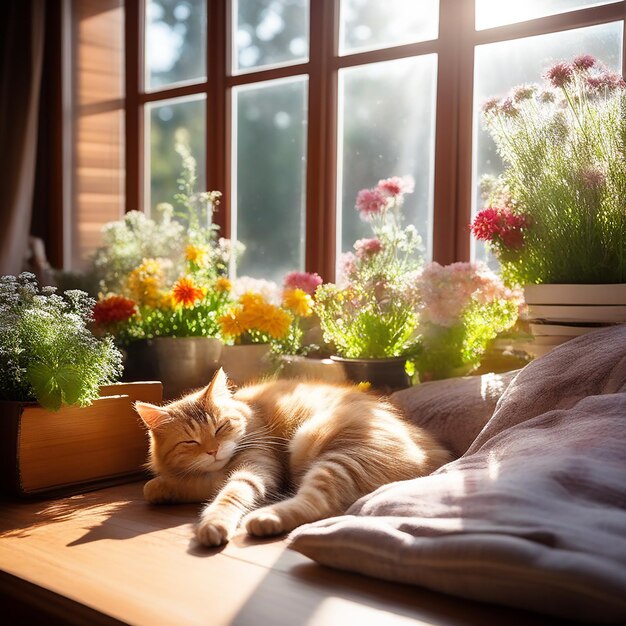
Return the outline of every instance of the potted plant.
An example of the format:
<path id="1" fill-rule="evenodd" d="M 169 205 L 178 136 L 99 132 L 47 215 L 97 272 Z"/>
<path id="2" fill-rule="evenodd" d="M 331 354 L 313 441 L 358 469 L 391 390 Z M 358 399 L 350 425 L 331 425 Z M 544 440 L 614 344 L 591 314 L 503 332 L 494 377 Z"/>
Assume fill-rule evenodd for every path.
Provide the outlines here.
<path id="1" fill-rule="evenodd" d="M 129 275 L 126 292 L 133 295 L 134 299 L 114 294 L 100 300 L 94 310 L 95 323 L 100 332 L 113 334 L 126 353 L 125 378 L 140 380 L 153 379 L 163 380 L 165 398 L 173 398 L 192 388 L 201 386 L 211 374 L 219 368 L 222 345 L 219 335 L 218 319 L 229 303 L 230 281 L 224 277 L 200 281 L 190 274 L 179 278 L 169 290 L 163 288 L 159 261 L 147 259 Z"/>
<path id="2" fill-rule="evenodd" d="M 499 261 L 506 283 L 526 286 L 525 294 L 534 333 L 542 332 L 542 345 L 549 347 L 603 324 L 626 321 L 626 220 L 624 216 L 623 199 L 626 188 L 626 163 L 624 156 L 626 85 L 621 76 L 607 70 L 593 57 L 585 55 L 552 66 L 545 73 L 545 86 L 519 86 L 506 98 L 488 100 L 483 107 L 485 121 L 505 163 L 503 175 L 487 184 L 488 206 L 476 216 L 471 229 L 475 237 L 486 242 Z"/>
<path id="3" fill-rule="evenodd" d="M 246 291 L 235 301 L 230 306 L 218 320 L 221 334 L 225 341 L 221 359 L 221 365 L 231 381 L 239 386 L 261 378 L 273 369 L 270 353 L 274 342 L 279 342 L 283 345 L 292 345 L 296 342 L 301 331 L 294 323 L 295 317 L 289 310 L 271 302 L 267 295 L 253 291 Z M 297 304 L 302 314 L 302 307 L 310 306 L 304 299 Z M 244 279 L 241 284 L 249 284 L 249 280 Z"/>
<path id="4" fill-rule="evenodd" d="M 117 478 L 138 472 L 145 461 L 147 441 L 132 406 L 132 399 L 161 399 L 160 384 L 138 385 L 112 385 L 121 372 L 121 355 L 109 337 L 95 337 L 89 329 L 94 301 L 83 292 L 70 291 L 59 297 L 52 287 L 39 288 L 34 275 L 25 273 L 18 277 L 0 276 L 0 410 L 3 418 L 0 422 L 3 467 L 0 476 L 5 486 L 16 494 L 45 493 L 53 489 L 79 485 L 83 488 L 94 481 Z"/>
<path id="5" fill-rule="evenodd" d="M 467 374 L 477 367 L 490 342 L 499 334 L 511 328 L 517 320 L 519 308 L 523 301 L 520 290 L 513 290 L 505 287 L 500 278 L 483 264 L 455 263 L 444 266 L 434 262 L 426 265 L 416 278 L 414 285 L 415 297 L 419 310 L 419 320 L 417 331 L 420 337 L 422 349 L 415 359 L 415 365 L 421 381 L 438 379 Z"/>
<path id="6" fill-rule="evenodd" d="M 345 382 L 344 368 L 338 363 L 328 358 L 328 353 L 324 345 L 319 319 L 314 310 L 314 296 L 317 289 L 323 282 L 322 278 L 316 273 L 294 271 L 286 275 L 283 282 L 282 303 L 294 316 L 294 321 L 286 340 L 273 342 L 273 351 L 280 356 L 280 376 L 287 378 L 307 379 L 330 382 Z"/>
<path id="7" fill-rule="evenodd" d="M 405 194 L 413 191 L 413 179 L 394 177 L 380 181 L 375 188 L 361 190 L 357 196 L 356 207 L 362 218 L 371 225 L 374 237 L 357 241 L 354 245 L 354 252 L 343 255 L 340 284 L 323 284 L 316 290 L 314 309 L 319 317 L 325 341 L 335 346 L 335 353 L 331 358 L 341 363 L 348 379 L 357 382 L 368 382 L 379 388 L 399 388 L 408 386 L 411 381 L 405 364 L 419 349 L 419 341 L 416 334 L 417 320 L 416 306 L 409 286 L 421 261 L 417 254 L 421 241 L 414 227 L 402 228 L 402 207 Z"/>

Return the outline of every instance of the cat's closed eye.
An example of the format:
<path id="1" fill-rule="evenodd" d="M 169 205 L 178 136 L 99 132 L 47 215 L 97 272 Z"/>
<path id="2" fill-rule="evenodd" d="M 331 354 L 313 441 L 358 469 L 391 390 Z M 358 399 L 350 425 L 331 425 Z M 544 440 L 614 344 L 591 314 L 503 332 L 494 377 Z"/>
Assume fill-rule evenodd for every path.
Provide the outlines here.
<path id="1" fill-rule="evenodd" d="M 198 445 L 201 443 L 195 440 L 185 440 L 187 441 L 182 441 L 178 443 L 184 444 L 188 444 L 192 445 L 194 444 Z"/>
<path id="2" fill-rule="evenodd" d="M 221 425 L 217 427 L 215 431 L 215 435 L 216 435 L 227 426 L 227 423 L 222 423 Z"/>

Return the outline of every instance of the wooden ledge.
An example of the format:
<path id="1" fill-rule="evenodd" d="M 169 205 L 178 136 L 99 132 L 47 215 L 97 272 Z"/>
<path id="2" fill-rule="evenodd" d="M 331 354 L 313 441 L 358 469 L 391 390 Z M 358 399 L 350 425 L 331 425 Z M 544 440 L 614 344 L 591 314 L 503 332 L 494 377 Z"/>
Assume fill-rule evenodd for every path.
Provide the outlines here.
<path id="1" fill-rule="evenodd" d="M 83 624 L 188 625 L 345 626 L 353 623 L 401 626 L 411 624 L 448 625 L 476 625 L 504 623 L 510 626 L 558 625 L 559 621 L 511 610 L 478 604 L 399 584 L 393 584 L 318 566 L 303 556 L 286 549 L 284 540 L 253 541 L 241 534 L 223 549 L 209 550 L 198 547 L 191 538 L 198 507 L 193 505 L 151 506 L 142 500 L 142 483 L 133 483 L 54 501 L 32 502 L 0 502 L 0 616 L 5 624 Z"/>

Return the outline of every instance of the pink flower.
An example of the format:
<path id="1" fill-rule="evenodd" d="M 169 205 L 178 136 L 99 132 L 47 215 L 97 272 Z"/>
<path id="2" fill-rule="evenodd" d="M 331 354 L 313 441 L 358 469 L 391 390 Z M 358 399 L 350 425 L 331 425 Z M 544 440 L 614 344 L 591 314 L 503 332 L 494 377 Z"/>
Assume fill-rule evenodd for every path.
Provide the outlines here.
<path id="1" fill-rule="evenodd" d="M 352 252 L 347 252 L 342 254 L 339 260 L 338 266 L 339 272 L 340 277 L 345 280 L 350 278 L 354 274 L 356 270 L 356 257 Z"/>
<path id="2" fill-rule="evenodd" d="M 555 102 L 555 93 L 549 90 L 543 90 L 538 96 L 539 103 L 540 102 L 546 104 Z"/>
<path id="3" fill-rule="evenodd" d="M 571 81 L 573 74 L 573 67 L 567 63 L 563 62 L 560 62 L 549 68 L 544 76 L 548 80 L 549 80 L 553 87 L 558 88 L 562 88 Z"/>
<path id="4" fill-rule="evenodd" d="M 487 114 L 493 112 L 497 112 L 498 108 L 499 100 L 497 97 L 491 97 L 483 103 L 482 108 L 483 114 Z"/>
<path id="5" fill-rule="evenodd" d="M 505 98 L 500 104 L 500 112 L 509 117 L 513 117 L 518 116 L 519 110 L 514 104 L 512 98 Z"/>
<path id="6" fill-rule="evenodd" d="M 596 63 L 596 59 L 591 55 L 581 55 L 574 58 L 572 62 L 572 66 L 576 69 L 582 71 L 588 70 L 593 67 Z"/>
<path id="7" fill-rule="evenodd" d="M 591 189 L 598 189 L 606 182 L 606 177 L 603 171 L 596 166 L 591 166 L 584 169 L 580 172 L 580 178 L 585 186 Z"/>
<path id="8" fill-rule="evenodd" d="M 622 76 L 616 73 L 608 71 L 595 76 L 588 76 L 586 79 L 587 86 L 593 91 L 599 92 L 605 90 L 609 92 L 626 88 L 626 84 L 623 79 Z"/>
<path id="9" fill-rule="evenodd" d="M 361 259 L 373 256 L 381 252 L 383 248 L 382 242 L 376 238 L 367 239 L 365 238 L 356 241 L 353 248 L 355 249 L 357 258 Z"/>
<path id="10" fill-rule="evenodd" d="M 294 289 L 300 289 L 310 295 L 314 294 L 318 286 L 322 284 L 323 280 L 317 273 L 301 272 L 294 271 L 287 274 L 284 279 L 283 284 L 283 288 Z"/>
<path id="11" fill-rule="evenodd" d="M 363 189 L 358 192 L 356 200 L 356 209 L 360 212 L 362 219 L 368 219 L 375 215 L 383 213 L 388 208 L 388 200 L 384 193 L 376 188 L 374 189 Z"/>
<path id="12" fill-rule="evenodd" d="M 520 85 L 513 90 L 513 100 L 517 103 L 526 100 L 531 99 L 537 91 L 537 86 L 533 85 Z"/>
<path id="13" fill-rule="evenodd" d="M 390 196 L 398 196 L 407 193 L 412 193 L 414 190 L 414 180 L 411 176 L 399 177 L 395 176 L 390 178 L 380 180 L 377 185 L 377 189 Z"/>

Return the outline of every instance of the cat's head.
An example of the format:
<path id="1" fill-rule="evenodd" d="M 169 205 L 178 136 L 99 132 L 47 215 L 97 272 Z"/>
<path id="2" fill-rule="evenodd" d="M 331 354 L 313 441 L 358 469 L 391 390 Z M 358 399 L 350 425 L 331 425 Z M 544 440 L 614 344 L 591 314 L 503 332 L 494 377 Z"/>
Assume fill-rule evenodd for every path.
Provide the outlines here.
<path id="1" fill-rule="evenodd" d="M 189 475 L 218 471 L 226 465 L 236 450 L 237 444 L 245 434 L 249 409 L 246 405 L 233 399 L 224 370 L 220 369 L 214 376 L 208 386 L 162 407 L 142 402 L 135 402 L 135 408 L 150 432 L 150 466 L 153 471 L 162 474 Z"/>

